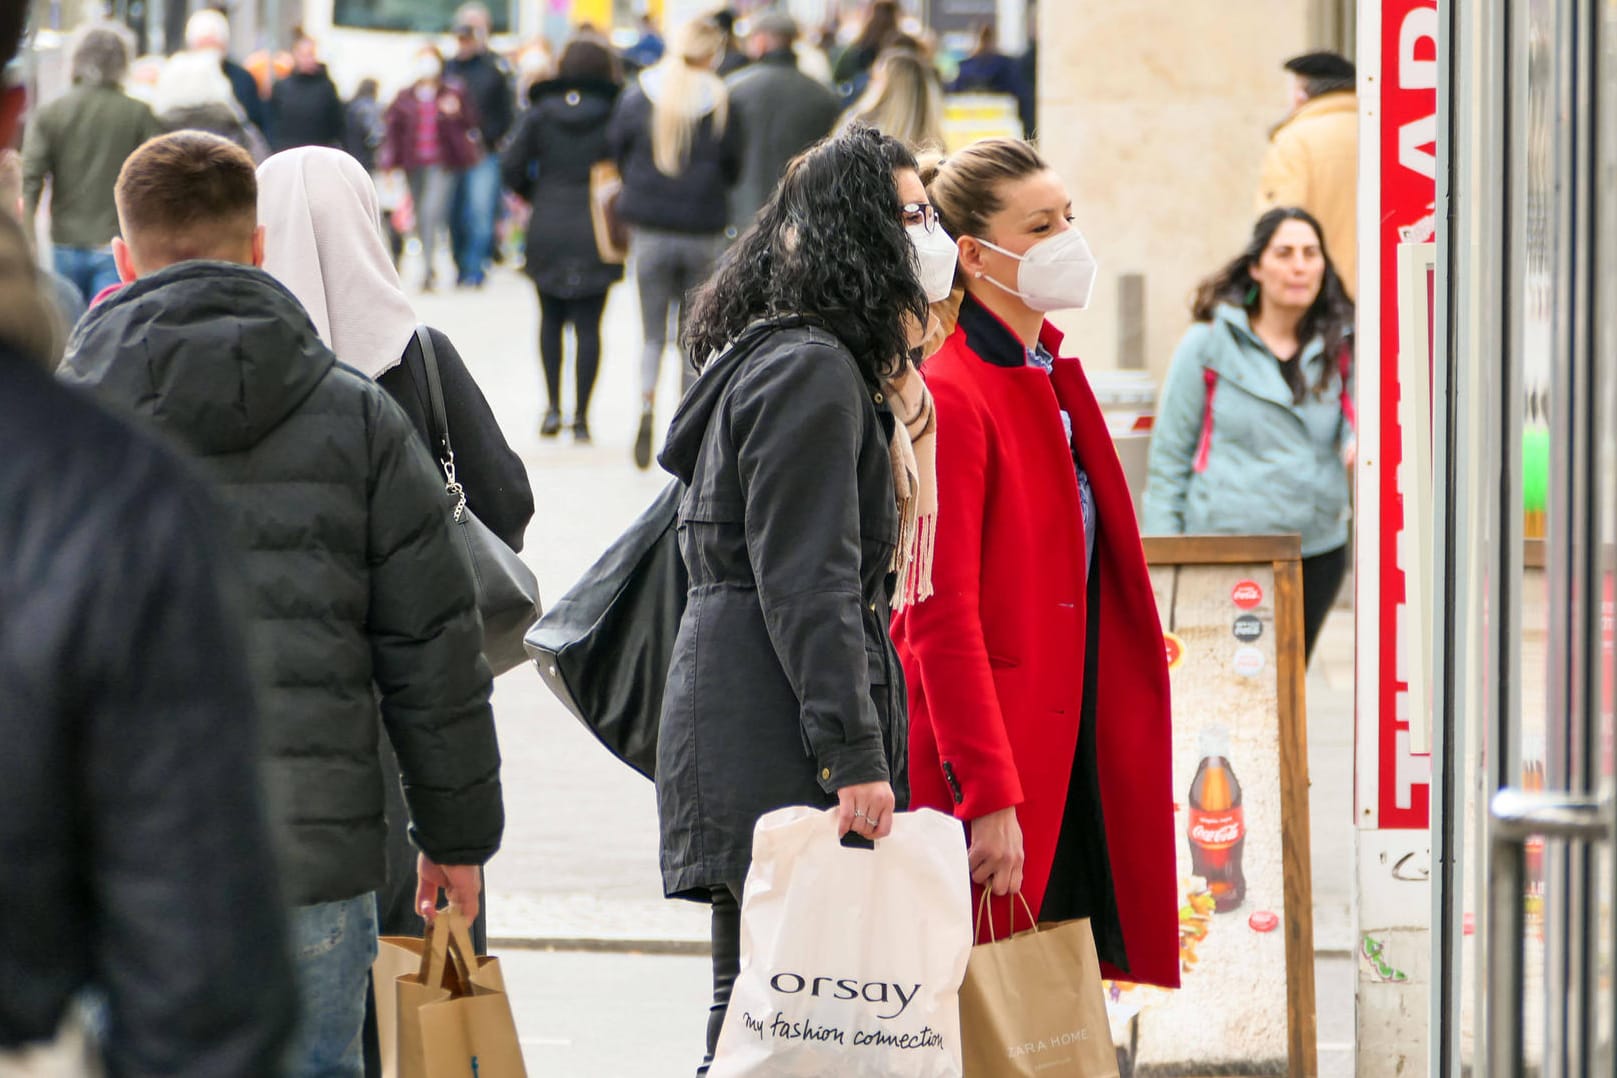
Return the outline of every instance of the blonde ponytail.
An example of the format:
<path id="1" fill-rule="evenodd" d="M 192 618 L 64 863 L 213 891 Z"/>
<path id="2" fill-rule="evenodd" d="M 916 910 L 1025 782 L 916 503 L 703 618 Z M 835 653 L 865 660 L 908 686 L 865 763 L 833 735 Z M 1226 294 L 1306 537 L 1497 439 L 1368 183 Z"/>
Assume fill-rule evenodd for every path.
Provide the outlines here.
<path id="1" fill-rule="evenodd" d="M 688 166 L 695 136 L 710 103 L 715 135 L 722 135 L 728 119 L 728 97 L 724 83 L 711 69 L 714 62 L 722 53 L 727 42 L 725 33 L 710 20 L 698 19 L 682 26 L 663 60 L 656 65 L 661 81 L 659 92 L 652 104 L 651 137 L 654 164 L 665 176 L 678 177 Z"/>

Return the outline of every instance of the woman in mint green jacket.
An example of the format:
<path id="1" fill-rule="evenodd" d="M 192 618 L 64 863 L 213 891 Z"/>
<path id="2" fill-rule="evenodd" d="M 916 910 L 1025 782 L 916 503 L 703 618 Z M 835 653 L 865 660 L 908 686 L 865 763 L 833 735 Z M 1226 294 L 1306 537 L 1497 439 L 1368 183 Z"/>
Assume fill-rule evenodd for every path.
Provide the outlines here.
<path id="1" fill-rule="evenodd" d="M 1353 308 L 1325 251 L 1319 224 L 1302 209 L 1273 209 L 1258 220 L 1248 247 L 1239 257 L 1199 286 L 1192 309 L 1195 320 L 1174 354 L 1155 418 L 1142 530 L 1145 534 L 1300 534 L 1302 542 L 1306 644 L 1309 655 L 1347 570 L 1349 479 L 1354 440 L 1351 359 Z"/>

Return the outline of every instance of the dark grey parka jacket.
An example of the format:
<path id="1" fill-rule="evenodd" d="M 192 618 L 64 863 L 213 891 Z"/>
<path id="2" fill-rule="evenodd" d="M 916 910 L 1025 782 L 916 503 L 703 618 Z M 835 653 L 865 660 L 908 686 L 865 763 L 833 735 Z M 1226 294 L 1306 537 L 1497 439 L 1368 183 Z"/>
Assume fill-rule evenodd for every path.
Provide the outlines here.
<path id="1" fill-rule="evenodd" d="M 63 365 L 64 379 L 87 384 L 104 402 L 134 413 L 195 458 L 213 482 L 247 587 L 248 646 L 262 716 L 271 818 L 279 831 L 282 874 L 288 900 L 299 905 L 341 900 L 378 888 L 384 880 L 383 778 L 378 755 L 378 709 L 398 756 L 416 845 L 440 864 L 483 864 L 498 850 L 503 824 L 499 761 L 470 564 L 451 531 L 441 477 L 399 406 L 376 384 L 337 362 L 292 294 L 264 272 L 235 264 L 184 262 L 139 279 L 90 311 L 75 332 Z"/>
<path id="2" fill-rule="evenodd" d="M 660 462 L 689 487 L 680 512 L 680 547 L 691 577 L 688 602 L 674 648 L 662 715 L 656 771 L 664 887 L 668 896 L 707 900 L 713 887 L 728 885 L 739 895 L 750 863 L 754 825 L 764 812 L 791 805 L 833 806 L 840 787 L 891 780 L 901 809 L 907 805 L 907 714 L 901 669 L 888 634 L 889 569 L 899 527 L 888 446 L 894 420 L 879 391 L 866 383 L 845 346 L 828 330 L 799 322 L 748 331 L 741 345 L 704 370 L 676 414 Z"/>

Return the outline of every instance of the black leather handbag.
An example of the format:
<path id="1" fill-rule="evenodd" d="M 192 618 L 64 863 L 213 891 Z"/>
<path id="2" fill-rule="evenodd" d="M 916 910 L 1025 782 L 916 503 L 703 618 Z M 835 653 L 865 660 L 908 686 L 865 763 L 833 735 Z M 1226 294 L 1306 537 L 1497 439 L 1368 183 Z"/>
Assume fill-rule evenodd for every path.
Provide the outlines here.
<path id="1" fill-rule="evenodd" d="M 690 578 L 678 545 L 679 511 L 686 487 L 676 479 L 529 632 L 525 644 L 547 686 L 613 755 L 649 779 L 654 777 L 662 703 L 675 641 L 686 605 Z M 726 352 L 754 347 L 774 329 L 805 324 L 801 316 L 758 321 L 746 329 Z"/>
<path id="2" fill-rule="evenodd" d="M 677 524 L 685 484 L 674 481 L 528 633 L 525 644 L 547 686 L 613 755 L 649 779 L 654 774 L 662 701 L 674 644 L 686 603 L 689 577 L 678 547 Z"/>
<path id="3" fill-rule="evenodd" d="M 523 636 L 541 613 L 538 580 L 517 554 L 474 515 L 468 506 L 464 489 L 457 481 L 440 374 L 435 349 L 425 326 L 417 327 L 416 336 L 422 348 L 428 387 L 431 428 L 438 458 L 446 480 L 445 491 L 451 501 L 452 521 L 471 562 L 483 629 L 483 654 L 495 676 L 519 665 L 525 658 Z"/>

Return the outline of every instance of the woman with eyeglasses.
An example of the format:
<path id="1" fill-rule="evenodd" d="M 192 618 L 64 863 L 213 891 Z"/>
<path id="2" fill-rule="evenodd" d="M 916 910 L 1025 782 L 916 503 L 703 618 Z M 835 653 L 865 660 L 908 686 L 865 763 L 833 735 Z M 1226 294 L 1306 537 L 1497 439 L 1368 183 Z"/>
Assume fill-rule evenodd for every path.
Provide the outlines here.
<path id="1" fill-rule="evenodd" d="M 905 358 L 922 337 L 932 285 L 952 277 L 954 249 L 934 227 L 915 161 L 901 143 L 858 126 L 796 157 L 754 226 L 725 254 L 713 277 L 693 297 L 684 341 L 701 372 L 675 415 L 660 463 L 688 486 L 680 512 L 680 548 L 690 573 L 688 601 L 675 643 L 662 713 L 656 770 L 665 894 L 711 904 L 714 993 L 707 1040 L 709 1066 L 739 967 L 740 904 L 757 819 L 790 804 L 837 807 L 840 832 L 882 839 L 906 802 L 906 717 L 902 675 L 887 632 L 890 609 L 926 591 L 916 543 L 929 494 L 923 461 L 933 440 L 928 400 Z M 901 588 L 889 594 L 889 575 L 896 572 Z"/>
<path id="2" fill-rule="evenodd" d="M 1100 956 L 1114 975 L 1133 981 L 1177 987 L 1179 966 L 1169 690 L 1161 629 L 1126 482 L 1109 433 L 1079 361 L 1062 355 L 1062 335 L 1047 319 L 1048 312 L 1087 307 L 1097 263 L 1073 222 L 1073 205 L 1063 182 L 1027 142 L 997 138 L 977 143 L 925 171 L 930 199 L 958 247 L 960 302 L 955 330 L 922 369 L 937 404 L 939 497 L 932 596 L 898 613 L 892 628 L 909 692 L 911 804 L 949 812 L 967 824 L 973 884 L 1003 898 L 993 918 L 1001 930 L 1030 928 L 1028 913 L 1043 922 L 1089 917 Z"/>

